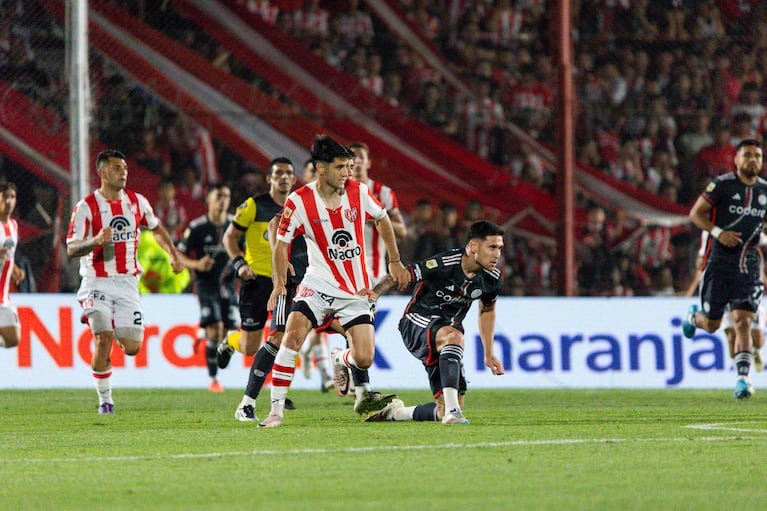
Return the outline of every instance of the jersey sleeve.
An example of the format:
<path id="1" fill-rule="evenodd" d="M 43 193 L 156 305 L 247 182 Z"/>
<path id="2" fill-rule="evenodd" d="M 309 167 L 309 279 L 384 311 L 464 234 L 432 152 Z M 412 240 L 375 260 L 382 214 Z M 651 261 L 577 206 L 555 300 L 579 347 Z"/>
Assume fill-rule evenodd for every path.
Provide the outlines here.
<path id="1" fill-rule="evenodd" d="M 436 257 L 418 261 L 407 266 L 411 274 L 411 281 L 414 283 L 431 280 L 435 279 L 441 272 L 444 267 L 440 258 Z"/>
<path id="2" fill-rule="evenodd" d="M 256 215 L 256 204 L 252 197 L 248 199 L 238 206 L 232 221 L 233 225 L 240 230 L 245 231 L 253 222 Z"/>
<path id="3" fill-rule="evenodd" d="M 86 238 L 91 224 L 89 207 L 83 201 L 79 201 L 74 208 L 70 219 L 66 241 L 67 244 L 76 241 L 80 241 Z"/>
<path id="4" fill-rule="evenodd" d="M 137 198 L 141 214 L 140 225 L 146 227 L 151 230 L 153 230 L 160 224 L 160 220 L 159 220 L 147 198 L 140 194 L 137 194 Z"/>
<path id="5" fill-rule="evenodd" d="M 191 247 L 191 240 L 193 233 L 191 226 L 187 226 L 184 231 L 181 241 L 178 243 L 176 248 L 183 253 L 187 254 Z"/>
<path id="6" fill-rule="evenodd" d="M 362 206 L 366 214 L 366 218 L 372 218 L 377 221 L 382 219 L 387 214 L 386 209 L 381 203 L 373 194 L 371 190 L 364 184 L 360 184 L 360 198 Z"/>
<path id="7" fill-rule="evenodd" d="M 708 202 L 713 205 L 717 204 L 719 202 L 720 198 L 724 192 L 724 187 L 719 179 L 715 179 L 710 182 L 702 193 L 702 197 Z"/>
<path id="8" fill-rule="evenodd" d="M 293 192 L 287 199 L 283 208 L 277 232 L 277 240 L 289 243 L 300 233 L 304 220 L 303 216 L 296 206 L 296 202 L 300 200 Z"/>

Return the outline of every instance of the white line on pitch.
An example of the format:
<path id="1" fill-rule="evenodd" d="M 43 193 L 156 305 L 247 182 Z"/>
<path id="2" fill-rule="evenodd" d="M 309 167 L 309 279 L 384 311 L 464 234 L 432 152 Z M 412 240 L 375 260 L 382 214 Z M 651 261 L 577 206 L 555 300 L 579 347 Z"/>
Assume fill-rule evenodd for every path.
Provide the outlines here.
<path id="1" fill-rule="evenodd" d="M 767 429 L 750 428 L 740 427 L 732 427 L 733 424 L 754 424 L 750 422 L 741 423 L 735 422 L 733 423 L 721 423 L 699 424 L 695 424 L 684 426 L 684 428 L 706 430 L 727 431 L 751 433 L 767 433 Z"/>
<path id="2" fill-rule="evenodd" d="M 729 436 L 727 437 L 705 437 L 637 438 L 554 439 L 542 440 L 519 440 L 499 442 L 488 442 L 464 444 L 450 444 L 386 446 L 353 447 L 337 449 L 299 449 L 279 450 L 273 449 L 245 451 L 201 453 L 166 454 L 117 456 L 54 458 L 34 458 L 0 459 L 0 464 L 17 463 L 38 463 L 132 461 L 164 459 L 189 459 L 212 458 L 234 456 L 248 456 L 347 453 L 358 453 L 397 450 L 401 451 L 443 449 L 448 448 L 454 449 L 461 448 L 468 449 L 519 446 L 564 445 L 587 444 L 602 444 L 648 442 L 728 441 L 737 440 L 746 440 L 751 438 L 740 436 Z"/>

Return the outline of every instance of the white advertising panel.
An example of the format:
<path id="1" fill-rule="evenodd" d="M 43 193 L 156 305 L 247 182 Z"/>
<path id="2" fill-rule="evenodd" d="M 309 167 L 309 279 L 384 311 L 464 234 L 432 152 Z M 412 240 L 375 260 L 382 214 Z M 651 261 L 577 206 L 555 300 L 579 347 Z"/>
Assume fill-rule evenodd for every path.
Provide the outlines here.
<path id="1" fill-rule="evenodd" d="M 505 365 L 506 375 L 494 376 L 484 367 L 474 305 L 466 320 L 464 367 L 470 387 L 481 388 L 672 388 L 723 388 L 733 386 L 735 376 L 723 333 L 707 334 L 700 329 L 693 340 L 682 337 L 681 320 L 694 299 L 672 298 L 597 299 L 577 298 L 501 298 L 497 306 L 495 352 Z M 19 311 L 22 324 L 22 341 L 17 348 L 0 351 L 0 388 L 92 387 L 89 361 L 92 348 L 91 332 L 79 320 L 81 312 L 73 294 L 16 294 L 11 298 Z M 208 382 L 203 353 L 192 350 L 197 331 L 198 309 L 196 297 L 189 295 L 152 295 L 142 297 L 146 330 L 144 345 L 137 357 L 124 357 L 118 348 L 112 354 L 114 387 L 159 387 L 204 388 Z M 384 297 L 379 301 L 376 328 L 377 353 L 370 377 L 375 388 L 428 388 L 422 364 L 406 351 L 396 328 L 408 297 Z M 219 379 L 226 388 L 244 388 L 250 363 L 237 353 L 228 368 L 220 371 Z M 307 380 L 297 369 L 293 388 L 319 389 L 319 374 Z M 343 344 L 342 336 L 330 335 L 331 347 Z M 761 375 L 752 373 L 754 383 L 759 388 Z"/>

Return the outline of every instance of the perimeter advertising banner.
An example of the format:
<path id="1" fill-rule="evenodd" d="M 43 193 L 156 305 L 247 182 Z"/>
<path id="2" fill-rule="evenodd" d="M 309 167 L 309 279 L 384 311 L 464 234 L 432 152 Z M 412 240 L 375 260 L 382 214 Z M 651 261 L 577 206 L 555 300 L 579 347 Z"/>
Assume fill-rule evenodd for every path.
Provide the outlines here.
<path id="1" fill-rule="evenodd" d="M 723 333 L 708 334 L 700 330 L 693 340 L 683 338 L 680 321 L 693 300 L 680 298 L 591 299 L 545 298 L 501 298 L 497 306 L 495 352 L 505 365 L 506 375 L 494 376 L 484 367 L 474 305 L 465 323 L 465 368 L 470 387 L 481 388 L 730 388 L 736 378 Z M 0 388 L 93 387 L 89 364 L 93 338 L 86 326 L 80 323 L 80 309 L 73 294 L 16 294 L 11 298 L 18 309 L 22 324 L 22 339 L 18 348 L 0 351 Z M 112 353 L 114 387 L 163 387 L 206 388 L 208 381 L 203 352 L 192 349 L 197 335 L 198 304 L 192 295 L 150 295 L 142 297 L 146 329 L 144 345 L 137 357 L 125 357 L 118 348 Z M 407 302 L 407 297 L 383 297 L 379 302 L 376 324 L 377 354 L 370 378 L 376 388 L 428 388 L 421 364 L 404 349 L 396 327 Z M 237 353 L 227 369 L 220 371 L 219 379 L 225 388 L 244 389 L 250 362 Z M 319 376 L 315 370 L 309 380 L 298 369 L 293 383 L 294 388 L 319 389 Z M 330 335 L 330 347 L 343 345 L 341 335 Z M 761 384 L 762 374 L 751 374 L 757 389 Z"/>

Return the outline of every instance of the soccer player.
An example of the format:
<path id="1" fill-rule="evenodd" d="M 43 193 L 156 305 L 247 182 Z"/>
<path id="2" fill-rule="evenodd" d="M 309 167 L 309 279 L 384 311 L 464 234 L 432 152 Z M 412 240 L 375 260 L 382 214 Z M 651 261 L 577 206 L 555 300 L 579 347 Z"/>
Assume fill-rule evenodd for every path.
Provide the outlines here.
<path id="1" fill-rule="evenodd" d="M 17 285 L 26 277 L 24 272 L 15 262 L 15 253 L 18 246 L 18 224 L 12 217 L 17 201 L 17 189 L 14 183 L 6 182 L 0 182 L 0 347 L 9 348 L 17 346 L 21 335 L 19 318 L 16 308 L 11 304 L 9 290 L 12 279 Z"/>
<path id="2" fill-rule="evenodd" d="M 138 280 L 141 270 L 136 257 L 140 227 L 152 230 L 160 246 L 169 254 L 172 270 L 177 273 L 183 270 L 184 266 L 168 232 L 161 224 L 145 196 L 126 189 L 128 169 L 124 154 L 113 149 L 100 152 L 95 162 L 101 183 L 100 188 L 76 203 L 70 222 L 66 241 L 68 257 L 80 257 L 80 273 L 82 280 L 77 295 L 94 337 L 95 345 L 91 363 L 93 377 L 99 398 L 98 412 L 102 414 L 114 414 L 114 404 L 111 392 L 111 369 L 110 354 L 115 340 L 126 355 L 135 356 L 140 349 L 144 334 L 143 313 L 139 299 Z"/>
<path id="3" fill-rule="evenodd" d="M 484 220 L 473 223 L 468 231 L 465 247 L 447 251 L 408 266 L 412 282 L 415 286 L 412 297 L 398 326 L 406 348 L 423 363 L 436 402 L 408 407 L 399 399 L 393 401 L 382 410 L 369 416 L 365 421 L 433 421 L 442 420 L 443 424 L 469 424 L 463 413 L 466 382 L 463 372 L 464 333 L 462 322 L 473 302 L 480 299 L 479 320 L 479 331 L 484 351 L 484 362 L 494 375 L 504 374 L 503 365 L 493 353 L 493 344 L 496 312 L 495 305 L 503 280 L 497 265 L 502 253 L 504 231 L 497 225 Z M 387 276 L 373 291 L 372 296 L 376 298 L 394 287 L 394 281 Z"/>
<path id="4" fill-rule="evenodd" d="M 232 221 L 232 215 L 228 213 L 231 200 L 231 189 L 222 183 L 209 184 L 206 194 L 207 213 L 192 220 L 184 231 L 182 240 L 178 246 L 184 264 L 195 272 L 195 290 L 200 306 L 200 316 L 199 325 L 205 332 L 205 353 L 208 372 L 210 380 L 208 390 L 212 392 L 223 392 L 224 390 L 217 379 L 217 349 L 227 331 L 239 328 L 239 316 L 237 298 L 237 283 L 233 272 L 225 272 L 229 259 L 223 244 L 223 236 Z"/>
<path id="5" fill-rule="evenodd" d="M 218 367 L 225 368 L 235 350 L 249 356 L 259 351 L 252 364 L 245 394 L 235 413 L 235 419 L 242 421 L 256 421 L 253 393 L 257 385 L 256 378 L 266 378 L 259 368 L 268 362 L 261 359 L 265 356 L 273 359 L 274 355 L 268 351 L 268 345 L 259 350 L 268 314 L 267 304 L 272 290 L 272 252 L 269 241 L 268 224 L 281 210 L 296 180 L 292 162 L 283 156 L 272 160 L 269 165 L 269 192 L 248 198 L 238 207 L 233 219 L 224 235 L 223 242 L 236 274 L 240 279 L 240 311 L 242 332 L 227 335 L 218 348 Z M 240 240 L 245 236 L 245 250 L 240 247 Z"/>
<path id="6" fill-rule="evenodd" d="M 408 274 L 400 260 L 394 233 L 386 210 L 370 193 L 366 185 L 350 179 L 351 173 L 349 162 L 354 153 L 328 136 L 318 136 L 313 143 L 310 154 L 317 172 L 317 180 L 295 191 L 286 201 L 278 231 L 277 243 L 273 252 L 274 288 L 269 299 L 270 307 L 275 307 L 279 296 L 287 296 L 288 244 L 298 235 L 305 236 L 309 257 L 309 266 L 298 290 L 287 322 L 282 344 L 274 362 L 270 415 L 260 423 L 260 427 L 277 427 L 282 424 L 285 399 L 294 375 L 297 351 L 311 329 L 319 326 L 327 316 L 336 318 L 351 335 L 350 348 L 343 351 L 340 358 L 345 366 L 366 369 L 372 364 L 374 355 L 373 305 L 364 293 L 370 286 L 363 235 L 364 223 L 372 219 L 385 242 L 393 281 L 404 287 L 408 281 Z"/>
<path id="7" fill-rule="evenodd" d="M 701 307 L 691 305 L 683 325 L 683 334 L 692 339 L 698 326 L 711 333 L 719 329 L 726 307 L 730 306 L 735 329 L 734 360 L 738 375 L 733 396 L 738 399 L 747 399 L 755 392 L 749 378 L 753 345 L 751 330 L 763 291 L 758 251 L 759 238 L 767 211 L 767 182 L 759 177 L 763 163 L 763 151 L 759 140 L 745 139 L 737 145 L 734 159 L 736 171 L 723 174 L 712 180 L 696 201 L 689 214 L 691 221 L 699 228 L 711 233 L 706 247 L 700 291 Z"/>

